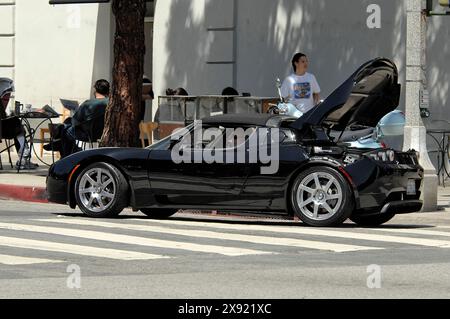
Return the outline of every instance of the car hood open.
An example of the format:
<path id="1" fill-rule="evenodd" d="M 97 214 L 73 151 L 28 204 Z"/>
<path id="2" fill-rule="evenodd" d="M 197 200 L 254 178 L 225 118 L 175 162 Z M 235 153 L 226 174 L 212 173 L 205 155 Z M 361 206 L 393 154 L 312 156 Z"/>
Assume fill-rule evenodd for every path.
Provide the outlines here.
<path id="1" fill-rule="evenodd" d="M 400 98 L 401 86 L 398 82 L 398 71 L 395 63 L 388 59 L 384 58 L 376 58 L 364 64 L 327 98 L 320 104 L 294 122 L 291 126 L 296 129 L 301 130 L 308 127 L 319 126 L 325 126 L 334 130 L 344 130 L 349 126 L 354 124 L 375 127 L 384 116 L 398 107 Z"/>

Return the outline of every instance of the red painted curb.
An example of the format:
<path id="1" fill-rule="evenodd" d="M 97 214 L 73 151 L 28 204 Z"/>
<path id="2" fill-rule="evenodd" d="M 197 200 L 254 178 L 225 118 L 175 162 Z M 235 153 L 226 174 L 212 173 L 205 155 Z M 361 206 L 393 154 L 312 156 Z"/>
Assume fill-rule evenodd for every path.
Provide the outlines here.
<path id="1" fill-rule="evenodd" d="M 29 202 L 44 203 L 48 203 L 46 189 L 42 187 L 25 186 L 13 185 L 0 184 L 0 198 L 2 199 L 24 201 Z"/>

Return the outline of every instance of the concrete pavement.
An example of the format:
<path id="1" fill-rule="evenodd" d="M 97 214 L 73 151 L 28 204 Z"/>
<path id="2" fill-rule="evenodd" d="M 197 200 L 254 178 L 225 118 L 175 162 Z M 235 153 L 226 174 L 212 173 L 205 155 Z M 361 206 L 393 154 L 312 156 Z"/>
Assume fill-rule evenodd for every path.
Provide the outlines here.
<path id="1" fill-rule="evenodd" d="M 45 192 L 46 178 L 49 166 L 44 163 L 52 163 L 52 158 L 51 153 L 44 153 L 42 160 L 44 162 L 37 161 L 33 155 L 32 161 L 39 164 L 38 168 L 34 170 L 22 170 L 17 173 L 17 169 L 14 167 L 18 157 L 14 150 L 12 150 L 11 153 L 12 168 L 9 161 L 7 153 L 5 152 L 1 154 L 1 160 L 3 168 L 0 172 L 0 199 L 7 199 L 32 202 L 47 202 Z"/>
<path id="2" fill-rule="evenodd" d="M 448 213 L 399 215 L 382 227 L 362 228 L 349 222 L 338 228 L 311 228 L 296 222 L 261 219 L 251 220 L 245 217 L 231 220 L 223 216 L 210 216 L 179 212 L 168 220 L 153 220 L 140 213 L 126 209 L 118 218 L 97 220 L 88 218 L 64 205 L 43 204 L 0 200 L 0 298 L 113 298 L 238 299 L 280 299 L 327 298 L 348 299 L 449 298 L 450 294 L 450 217 Z"/>

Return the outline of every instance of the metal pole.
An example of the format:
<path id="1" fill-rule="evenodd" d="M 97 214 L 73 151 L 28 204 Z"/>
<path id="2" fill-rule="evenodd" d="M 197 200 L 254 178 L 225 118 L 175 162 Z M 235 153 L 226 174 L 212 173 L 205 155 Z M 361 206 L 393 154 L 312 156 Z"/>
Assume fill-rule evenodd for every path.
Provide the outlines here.
<path id="1" fill-rule="evenodd" d="M 422 189 L 422 199 L 424 203 L 423 211 L 433 211 L 437 210 L 437 192 L 438 178 L 434 167 L 429 157 L 427 149 L 427 138 L 426 129 L 420 115 L 420 98 L 421 94 L 426 88 L 426 10 L 422 10 L 426 7 L 426 0 L 406 0 L 407 23 L 406 78 L 406 105 L 405 109 L 406 117 L 406 122 L 404 134 L 404 150 L 414 149 L 420 153 L 420 163 L 423 167 L 425 171 Z"/>

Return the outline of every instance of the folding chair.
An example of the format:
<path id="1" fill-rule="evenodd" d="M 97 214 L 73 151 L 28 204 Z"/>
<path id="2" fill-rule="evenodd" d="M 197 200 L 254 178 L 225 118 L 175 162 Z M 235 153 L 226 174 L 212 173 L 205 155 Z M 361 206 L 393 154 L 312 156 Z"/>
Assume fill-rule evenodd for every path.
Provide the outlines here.
<path id="1" fill-rule="evenodd" d="M 15 168 L 14 167 L 12 161 L 10 150 L 10 148 L 14 146 L 14 144 L 10 144 L 9 141 L 9 139 L 5 139 L 4 137 L 4 141 L 6 148 L 0 151 L 0 169 L 3 170 L 3 165 L 1 155 L 3 152 L 7 151 L 10 165 L 11 165 L 11 169 Z"/>
<path id="2" fill-rule="evenodd" d="M 95 147 L 92 145 L 99 140 L 102 136 L 104 128 L 104 114 L 98 114 L 100 115 L 92 119 L 83 123 L 77 128 L 75 130 L 77 136 L 80 130 L 83 132 L 80 136 L 85 134 L 86 138 L 78 138 L 77 140 L 83 143 L 82 149 L 85 149 L 88 142 L 91 148 Z"/>
<path id="3" fill-rule="evenodd" d="M 140 132 L 140 137 L 143 149 L 144 148 L 146 147 L 145 142 L 145 138 L 146 136 L 148 141 L 150 146 L 153 142 L 153 131 L 158 128 L 158 123 L 152 122 L 142 122 L 139 124 Z"/>

